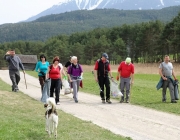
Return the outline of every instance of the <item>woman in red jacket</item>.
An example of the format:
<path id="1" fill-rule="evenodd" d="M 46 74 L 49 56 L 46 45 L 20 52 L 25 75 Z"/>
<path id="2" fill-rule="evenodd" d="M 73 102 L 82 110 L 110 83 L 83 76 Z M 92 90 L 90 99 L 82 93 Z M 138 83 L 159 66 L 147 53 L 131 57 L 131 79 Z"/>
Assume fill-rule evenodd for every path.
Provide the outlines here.
<path id="1" fill-rule="evenodd" d="M 48 71 L 47 78 L 50 78 L 51 80 L 50 93 L 50 97 L 54 97 L 53 94 L 55 90 L 55 100 L 57 105 L 61 104 L 60 103 L 59 99 L 60 95 L 60 90 L 61 74 L 61 69 L 59 65 L 58 66 L 59 62 L 59 58 L 57 57 L 56 56 L 53 60 L 53 64 L 49 66 Z"/>

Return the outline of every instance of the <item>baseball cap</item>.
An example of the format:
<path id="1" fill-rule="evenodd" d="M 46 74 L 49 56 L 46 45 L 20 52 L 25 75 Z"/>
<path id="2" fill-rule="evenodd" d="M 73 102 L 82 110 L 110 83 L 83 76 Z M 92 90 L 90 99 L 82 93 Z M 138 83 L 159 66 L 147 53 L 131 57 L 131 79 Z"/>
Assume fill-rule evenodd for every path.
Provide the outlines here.
<path id="1" fill-rule="evenodd" d="M 129 57 L 127 57 L 125 61 L 127 62 L 125 63 L 130 63 L 131 62 L 131 58 Z"/>
<path id="2" fill-rule="evenodd" d="M 104 53 L 103 52 L 102 57 L 106 57 L 104 58 L 108 59 L 108 54 L 106 53 Z"/>

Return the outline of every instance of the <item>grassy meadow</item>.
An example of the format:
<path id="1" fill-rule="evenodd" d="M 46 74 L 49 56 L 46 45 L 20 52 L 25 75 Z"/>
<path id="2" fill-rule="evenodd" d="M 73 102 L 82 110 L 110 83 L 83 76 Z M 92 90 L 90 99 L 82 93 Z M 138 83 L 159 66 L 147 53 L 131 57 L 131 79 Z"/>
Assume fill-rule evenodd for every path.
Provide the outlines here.
<path id="1" fill-rule="evenodd" d="M 0 99 L 1 107 L 0 114 L 1 112 L 0 119 L 1 120 L 0 127 L 0 140 L 47 140 L 54 139 L 54 137 L 49 138 L 47 132 L 45 132 L 45 118 L 44 116 L 45 110 L 42 103 L 33 99 L 26 95 L 20 92 L 16 93 L 11 91 L 11 86 L 6 84 L 0 78 Z M 58 140 L 111 140 L 109 139 L 118 140 L 129 140 L 132 138 L 125 138 L 114 134 L 107 130 L 103 129 L 98 126 L 93 124 L 90 122 L 81 120 L 58 109 L 59 118 L 58 133 Z"/>

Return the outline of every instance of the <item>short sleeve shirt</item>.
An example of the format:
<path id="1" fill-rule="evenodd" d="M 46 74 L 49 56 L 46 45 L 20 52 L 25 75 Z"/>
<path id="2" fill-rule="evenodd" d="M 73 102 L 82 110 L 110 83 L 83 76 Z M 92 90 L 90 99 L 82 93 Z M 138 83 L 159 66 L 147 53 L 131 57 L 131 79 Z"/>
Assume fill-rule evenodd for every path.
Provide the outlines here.
<path id="1" fill-rule="evenodd" d="M 167 62 L 169 63 L 162 62 L 159 67 L 160 68 L 162 69 L 162 74 L 165 76 L 172 76 L 172 74 L 173 66 L 171 62 Z"/>

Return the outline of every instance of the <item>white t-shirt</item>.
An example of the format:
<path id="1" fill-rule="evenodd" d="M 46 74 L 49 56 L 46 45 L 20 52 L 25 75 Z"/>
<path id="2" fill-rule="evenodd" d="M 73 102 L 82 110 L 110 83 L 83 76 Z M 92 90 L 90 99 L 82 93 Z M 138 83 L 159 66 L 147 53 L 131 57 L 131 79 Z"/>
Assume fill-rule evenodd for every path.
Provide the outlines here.
<path id="1" fill-rule="evenodd" d="M 162 62 L 159 67 L 160 68 L 162 69 L 162 74 L 165 76 L 172 76 L 172 74 L 173 66 L 171 62 L 167 62 L 169 63 Z"/>
<path id="2" fill-rule="evenodd" d="M 60 66 L 61 70 L 60 69 L 61 73 L 63 69 L 63 66 L 60 62 L 58 65 Z"/>

